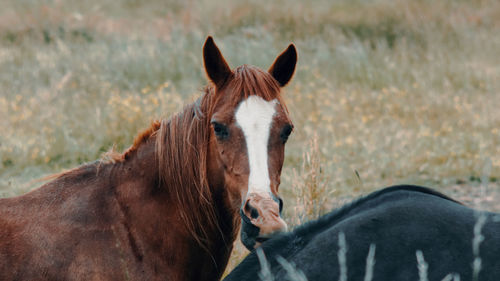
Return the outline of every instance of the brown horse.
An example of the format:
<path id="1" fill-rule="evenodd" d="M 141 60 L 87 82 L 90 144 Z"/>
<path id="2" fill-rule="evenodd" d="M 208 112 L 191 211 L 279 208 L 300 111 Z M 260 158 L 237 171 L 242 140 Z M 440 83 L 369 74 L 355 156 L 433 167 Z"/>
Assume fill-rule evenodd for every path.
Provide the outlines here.
<path id="1" fill-rule="evenodd" d="M 55 176 L 54 180 L 23 196 L 0 200 L 0 280 L 218 280 L 227 263 L 240 223 L 239 211 L 250 232 L 244 230 L 242 235 L 247 246 L 253 248 L 257 241 L 284 229 L 286 225 L 280 216 L 281 201 L 277 195 L 284 155 L 284 145 L 293 128 L 280 94 L 280 88 L 289 82 L 294 72 L 297 56 L 295 48 L 292 44 L 275 60 L 268 72 L 246 65 L 231 70 L 210 36 L 203 47 L 205 70 L 211 82 L 198 100 L 170 119 L 154 122 L 150 128 L 136 138 L 133 145 L 125 153 L 112 155 L 112 161 L 98 161 Z"/>

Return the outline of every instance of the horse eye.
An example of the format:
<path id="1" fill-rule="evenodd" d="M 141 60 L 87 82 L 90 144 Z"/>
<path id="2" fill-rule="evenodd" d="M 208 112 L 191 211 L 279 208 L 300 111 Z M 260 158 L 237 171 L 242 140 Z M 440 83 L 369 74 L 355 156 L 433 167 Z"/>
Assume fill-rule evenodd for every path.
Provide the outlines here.
<path id="1" fill-rule="evenodd" d="M 223 124 L 213 121 L 211 122 L 215 135 L 220 139 L 226 139 L 229 135 L 228 127 Z"/>
<path id="2" fill-rule="evenodd" d="M 281 132 L 280 137 L 284 144 L 288 139 L 293 130 L 293 126 L 289 124 L 288 124 L 284 126 Z"/>

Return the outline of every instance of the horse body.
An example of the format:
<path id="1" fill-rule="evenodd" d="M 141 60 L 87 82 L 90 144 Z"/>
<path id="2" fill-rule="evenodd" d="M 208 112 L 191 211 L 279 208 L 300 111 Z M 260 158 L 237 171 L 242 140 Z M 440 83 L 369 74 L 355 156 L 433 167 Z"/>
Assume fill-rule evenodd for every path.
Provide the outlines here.
<path id="1" fill-rule="evenodd" d="M 457 276 L 462 280 L 473 280 L 474 272 L 473 264 L 477 257 L 481 259 L 481 269 L 477 268 L 478 280 L 491 281 L 500 280 L 500 214 L 475 211 L 429 189 L 413 186 L 396 186 L 373 193 L 353 203 L 332 212 L 315 221 L 307 223 L 290 233 L 275 237 L 265 243 L 258 249 L 263 251 L 269 263 L 274 280 L 289 280 L 289 272 L 283 268 L 277 258 L 281 257 L 293 264 L 310 280 L 341 280 L 342 271 L 346 269 L 345 280 L 364 280 L 367 273 L 367 260 L 371 245 L 374 245 L 373 254 L 372 280 L 420 280 L 418 265 L 417 250 L 422 253 L 421 266 L 424 261 L 427 265 L 427 280 L 443 280 L 447 275 L 449 280 Z M 260 280 L 258 276 L 261 267 L 255 251 L 241 263 L 225 280 Z M 475 253 L 473 249 L 474 244 L 480 251 Z M 485 240 L 478 240 L 480 236 Z"/>
<path id="2" fill-rule="evenodd" d="M 138 136 L 131 147 L 124 154 L 108 153 L 108 160 L 100 160 L 54 176 L 52 181 L 37 189 L 19 197 L 0 199 L 0 280 L 218 280 L 224 271 L 240 225 L 240 213 L 245 216 L 244 208 L 254 210 L 257 232 L 246 236 L 253 240 L 258 236 L 269 236 L 283 228 L 276 201 L 285 143 L 279 132 L 290 122 L 280 98 L 280 89 L 292 76 L 296 60 L 295 49 L 292 45 L 278 57 L 268 73 L 252 66 L 242 66 L 231 71 L 211 37 L 208 37 L 203 49 L 205 68 L 211 83 L 200 98 L 169 119 L 153 122 L 150 128 Z M 249 99 L 256 99 L 267 105 L 272 104 L 272 114 L 268 114 L 267 128 L 268 138 L 256 146 L 261 158 L 268 158 L 263 167 L 269 170 L 269 178 L 258 185 L 266 202 L 265 209 L 254 201 L 249 176 L 252 166 L 249 160 L 256 157 L 246 150 L 246 137 L 233 117 L 240 104 L 247 104 Z M 250 118 L 263 115 L 258 107 L 246 113 Z M 254 247 L 255 243 L 246 244 Z"/>
<path id="3" fill-rule="evenodd" d="M 220 226 L 224 233 L 211 233 L 210 254 L 199 248 L 187 229 L 180 220 L 174 206 L 164 203 L 171 202 L 167 189 L 159 188 L 155 182 L 156 176 L 148 173 L 154 173 L 154 156 L 145 154 L 137 157 L 137 161 L 129 161 L 117 164 L 91 164 L 66 174 L 42 187 L 21 197 L 2 199 L 0 203 L 0 280 L 165 280 L 165 275 L 170 280 L 215 280 L 225 265 L 234 235 L 233 225 Z M 221 216 L 226 215 L 226 225 L 233 221 L 232 214 L 223 214 L 220 209 Z M 143 154 L 143 148 L 137 154 Z M 191 268 L 184 272 L 182 268 Z"/>

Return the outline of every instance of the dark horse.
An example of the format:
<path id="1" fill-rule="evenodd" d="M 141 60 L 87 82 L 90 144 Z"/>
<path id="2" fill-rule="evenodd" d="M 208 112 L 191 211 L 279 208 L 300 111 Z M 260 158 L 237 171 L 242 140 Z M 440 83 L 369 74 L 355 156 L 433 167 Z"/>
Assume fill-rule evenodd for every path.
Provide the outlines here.
<path id="1" fill-rule="evenodd" d="M 333 211 L 317 220 L 304 224 L 292 232 L 274 237 L 248 256 L 224 281 L 260 280 L 259 274 L 269 277 L 262 280 L 304 280 L 304 275 L 309 281 L 336 280 L 371 280 L 375 281 L 400 280 L 469 280 L 496 281 L 500 280 L 500 214 L 476 211 L 430 189 L 416 186 L 394 186 L 373 193 L 339 209 Z M 261 263 L 269 267 L 261 269 Z M 258 253 L 262 250 L 263 254 L 260 259 Z"/>
<path id="2" fill-rule="evenodd" d="M 253 232 L 244 232 L 246 245 L 251 248 L 274 233 L 285 229 L 286 225 L 280 216 L 278 189 L 284 156 L 284 145 L 293 128 L 279 90 L 292 78 L 297 60 L 296 50 L 293 44 L 278 56 L 268 71 L 245 65 L 231 70 L 210 36 L 203 47 L 205 71 L 211 82 L 201 97 L 168 120 L 153 122 L 150 128 L 138 136 L 131 147 L 125 153 L 111 155 L 111 161 L 97 161 L 55 176 L 52 181 L 23 196 L 0 200 L 0 280 L 218 280 L 226 266 L 240 223 L 240 214 Z"/>

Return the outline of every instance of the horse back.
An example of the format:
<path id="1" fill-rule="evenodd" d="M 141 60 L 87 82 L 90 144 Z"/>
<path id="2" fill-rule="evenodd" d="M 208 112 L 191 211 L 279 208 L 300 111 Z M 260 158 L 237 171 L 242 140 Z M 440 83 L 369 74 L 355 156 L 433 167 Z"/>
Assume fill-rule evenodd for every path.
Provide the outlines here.
<path id="1" fill-rule="evenodd" d="M 373 280 L 419 280 L 416 254 L 419 250 L 428 266 L 428 280 L 442 280 L 448 274 L 459 274 L 462 280 L 472 280 L 473 270 L 472 264 L 476 258 L 481 258 L 481 269 L 479 273 L 479 280 L 498 280 L 500 276 L 500 262 L 497 257 L 500 249 L 500 224 L 497 214 L 476 211 L 460 204 L 455 201 L 429 189 L 412 186 L 397 186 L 378 191 L 330 213 L 317 220 L 299 227 L 290 233 L 264 243 L 262 248 L 269 262 L 275 280 L 287 280 L 289 272 L 283 268 L 277 260 L 278 255 L 294 265 L 307 276 L 308 280 L 327 280 L 338 279 L 342 271 L 347 273 L 347 280 L 361 280 L 365 279 L 367 258 L 370 246 L 374 247 Z M 254 280 L 260 270 L 260 265 L 254 252 L 229 275 L 227 280 Z M 472 251 L 474 243 L 478 245 L 479 252 Z M 485 240 L 477 244 L 479 235 Z"/>
<path id="2" fill-rule="evenodd" d="M 115 207 L 111 195 L 112 189 L 109 184 L 99 180 L 95 176 L 95 170 L 90 167 L 71 175 L 65 175 L 33 191 L 18 197 L 0 199 L 0 280 L 92 280 L 94 276 L 106 277 L 106 271 L 100 272 L 103 267 L 112 267 L 119 268 L 120 255 L 106 244 L 116 246 L 116 231 L 113 227 L 112 211 Z M 98 251 L 104 252 L 108 251 L 110 255 L 94 255 Z M 104 279 L 114 279 L 108 276 Z M 109 258 L 102 259 L 97 256 Z"/>

